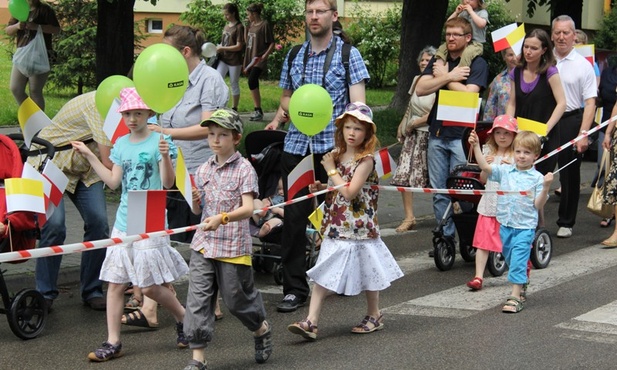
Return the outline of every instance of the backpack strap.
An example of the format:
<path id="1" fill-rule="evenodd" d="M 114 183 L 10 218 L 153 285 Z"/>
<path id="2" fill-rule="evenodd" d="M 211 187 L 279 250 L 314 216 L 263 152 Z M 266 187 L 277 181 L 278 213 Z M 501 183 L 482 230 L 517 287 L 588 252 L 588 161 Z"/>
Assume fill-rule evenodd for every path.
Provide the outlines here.
<path id="1" fill-rule="evenodd" d="M 302 44 L 298 45 L 296 45 L 290 50 L 288 58 L 288 66 L 287 76 L 289 81 L 291 81 L 291 75 L 290 73 L 292 64 L 295 58 L 299 52 L 302 46 Z"/>
<path id="2" fill-rule="evenodd" d="M 350 62 L 349 64 L 351 49 L 351 44 L 347 43 L 344 43 L 342 47 L 341 56 L 343 65 L 345 69 L 346 82 L 345 86 L 346 88 L 348 101 L 351 102 L 350 100 L 349 87 L 351 83 L 350 72 Z"/>

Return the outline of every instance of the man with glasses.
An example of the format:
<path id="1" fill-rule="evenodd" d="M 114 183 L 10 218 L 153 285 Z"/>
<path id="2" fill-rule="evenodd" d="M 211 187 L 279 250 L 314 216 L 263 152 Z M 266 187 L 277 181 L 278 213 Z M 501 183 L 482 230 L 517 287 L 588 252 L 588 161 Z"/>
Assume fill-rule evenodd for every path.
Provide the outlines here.
<path id="1" fill-rule="evenodd" d="M 597 85 L 593 66 L 574 49 L 576 35 L 574 21 L 568 15 L 562 15 L 555 18 L 552 23 L 551 37 L 554 44 L 554 53 L 559 73 L 566 97 L 566 111 L 557 124 L 560 146 L 584 133 L 590 128 L 594 118 L 595 110 L 595 99 L 597 95 Z M 556 237 L 567 238 L 572 237 L 572 231 L 576 218 L 580 193 L 580 169 L 582 154 L 588 148 L 588 141 L 586 137 L 572 145 L 572 149 L 562 150 L 558 155 L 558 164 L 561 168 L 574 159 L 579 159 L 560 172 L 561 192 L 557 223 L 559 227 Z"/>
<path id="2" fill-rule="evenodd" d="M 350 101 L 365 103 L 365 83 L 369 78 L 368 71 L 358 50 L 352 46 L 349 61 L 349 84 L 347 80 L 341 54 L 343 43 L 341 38 L 333 34 L 333 23 L 338 20 L 337 0 L 307 0 L 305 4 L 306 25 L 311 39 L 304 43 L 288 68 L 289 53 L 283 64 L 279 85 L 283 90 L 277 115 L 265 129 L 277 129 L 278 122 L 286 120 L 290 99 L 294 91 L 304 84 L 321 84 L 331 96 L 334 107 L 331 121 L 323 131 L 311 137 L 304 135 L 291 122 L 284 144 L 284 151 L 281 157 L 281 170 L 286 200 L 287 198 L 287 177 L 300 161 L 312 152 L 314 156 L 315 179 L 326 184 L 328 177 L 320 162 L 324 154 L 332 150 L 334 146 L 334 119 L 344 112 L 346 106 Z M 305 201 L 285 207 L 285 221 L 282 233 L 282 254 L 284 299 L 277 307 L 278 312 L 292 312 L 304 305 L 310 291 L 306 278 L 306 232 L 307 218 L 314 209 L 312 201 Z M 308 194 L 308 189 L 304 189 L 296 194 L 296 198 Z M 328 56 L 332 59 L 326 71 L 326 60 Z"/>
<path id="3" fill-rule="evenodd" d="M 463 52 L 472 40 L 470 23 L 466 19 L 456 16 L 445 23 L 446 46 L 448 51 L 447 62 L 445 66 L 435 64 L 435 57 L 431 60 L 418 81 L 416 88 L 417 95 L 422 96 L 437 92 L 434 105 L 428 117 L 429 129 L 428 160 L 429 177 L 431 187 L 435 189 L 445 189 L 447 178 L 455 166 L 466 163 L 461 140 L 464 131 L 463 127 L 442 126 L 443 121 L 435 119 L 439 97 L 439 90 L 446 90 L 476 92 L 480 92 L 486 87 L 488 78 L 488 67 L 486 61 L 481 57 L 476 57 L 469 67 L 458 66 Z M 433 206 L 437 224 L 443 218 L 450 202 L 450 197 L 443 194 L 435 194 L 433 198 Z M 454 242 L 455 238 L 455 227 L 449 214 L 443 230 L 444 236 Z"/>

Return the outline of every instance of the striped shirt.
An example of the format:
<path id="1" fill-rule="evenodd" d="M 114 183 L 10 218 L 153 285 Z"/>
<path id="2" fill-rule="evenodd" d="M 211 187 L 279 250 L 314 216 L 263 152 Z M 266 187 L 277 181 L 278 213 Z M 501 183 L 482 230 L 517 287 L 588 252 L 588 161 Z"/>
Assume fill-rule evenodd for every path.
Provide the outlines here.
<path id="1" fill-rule="evenodd" d="M 334 147 L 334 119 L 344 112 L 345 107 L 349 102 L 345 68 L 342 62 L 341 53 L 343 42 L 339 37 L 334 37 L 326 49 L 317 54 L 312 53 L 310 42 L 305 42 L 294 59 L 290 68 L 288 68 L 288 54 L 283 65 L 279 86 L 284 89 L 295 90 L 305 84 L 315 84 L 322 85 L 323 77 L 323 70 L 327 53 L 334 41 L 337 48 L 325 77 L 325 88 L 331 96 L 334 107 L 332 117 L 327 127 L 320 133 L 310 138 L 312 153 L 327 153 Z M 297 155 L 305 155 L 309 153 L 309 137 L 299 131 L 292 122 L 287 133 L 284 146 L 285 152 Z M 353 46 L 350 53 L 349 66 L 350 81 L 352 85 L 369 80 L 369 75 L 363 60 L 358 50 Z M 308 47 L 308 59 L 304 66 L 304 55 Z"/>
<path id="2" fill-rule="evenodd" d="M 196 186 L 201 192 L 202 196 L 201 203 L 203 208 L 202 215 L 202 222 L 208 217 L 224 212 L 228 213 L 240 207 L 242 195 L 249 193 L 254 197 L 258 194 L 257 175 L 251 164 L 237 152 L 221 165 L 217 164 L 215 154 L 198 168 L 195 175 Z M 252 254 L 252 239 L 249 229 L 249 218 L 234 222 L 230 222 L 226 225 L 221 225 L 214 231 L 205 231 L 197 229 L 190 247 L 196 251 L 203 250 L 204 258 L 230 258 L 248 255 Z"/>
<path id="3" fill-rule="evenodd" d="M 95 100 L 95 91 L 77 96 L 64 105 L 52 120 L 53 124 L 42 129 L 37 136 L 50 142 L 56 147 L 67 145 L 72 141 L 85 141 L 89 139 L 95 140 L 87 146 L 99 157 L 97 143 L 111 147 L 111 143 L 103 131 L 103 120 L 96 107 Z M 80 181 L 89 186 L 101 180 L 91 166 L 87 159 L 72 149 L 60 151 L 55 153 L 53 161 L 64 173 L 69 179 L 66 192 L 74 193 L 77 183 Z M 37 156 L 28 158 L 28 162 L 37 169 L 46 156 Z"/>

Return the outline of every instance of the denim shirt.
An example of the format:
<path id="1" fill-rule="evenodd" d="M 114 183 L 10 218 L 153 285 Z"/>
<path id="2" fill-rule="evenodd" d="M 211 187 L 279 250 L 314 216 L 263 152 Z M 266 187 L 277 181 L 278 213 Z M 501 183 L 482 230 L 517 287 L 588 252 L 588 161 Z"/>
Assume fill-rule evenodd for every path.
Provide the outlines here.
<path id="1" fill-rule="evenodd" d="M 501 190 L 531 191 L 531 195 L 524 196 L 516 194 L 500 195 L 497 201 L 497 220 L 501 225 L 517 229 L 536 229 L 538 221 L 538 211 L 535 207 L 534 202 L 536 196 L 542 191 L 543 183 L 543 175 L 534 168 L 526 170 L 518 170 L 515 165 L 505 164 L 495 164 L 491 166 L 492 172 L 487 180 L 499 182 Z"/>

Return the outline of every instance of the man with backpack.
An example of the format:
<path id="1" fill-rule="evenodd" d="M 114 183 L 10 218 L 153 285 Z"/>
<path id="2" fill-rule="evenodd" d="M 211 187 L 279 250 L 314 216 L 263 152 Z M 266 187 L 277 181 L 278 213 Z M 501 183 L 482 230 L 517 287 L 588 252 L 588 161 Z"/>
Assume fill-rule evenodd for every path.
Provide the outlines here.
<path id="1" fill-rule="evenodd" d="M 306 24 L 311 38 L 289 53 L 283 65 L 279 86 L 283 89 L 279 109 L 273 121 L 265 129 L 277 129 L 278 123 L 286 119 L 290 99 L 294 91 L 304 84 L 317 84 L 323 86 L 332 98 L 334 108 L 331 121 L 323 131 L 311 137 L 303 134 L 291 122 L 284 143 L 284 150 L 281 157 L 281 170 L 286 200 L 287 198 L 287 177 L 300 161 L 312 152 L 314 156 L 315 179 L 327 183 L 328 177 L 320 163 L 322 156 L 334 148 L 334 119 L 345 111 L 345 106 L 351 102 L 365 102 L 365 84 L 369 79 L 369 75 L 360 53 L 355 47 L 347 46 L 339 36 L 333 34 L 333 25 L 338 19 L 337 4 L 336 0 L 306 0 L 305 7 Z M 314 209 L 312 202 L 305 201 L 285 207 L 285 222 L 282 233 L 282 254 L 284 299 L 277 307 L 278 312 L 292 312 L 304 305 L 310 291 L 306 278 L 306 233 L 307 218 Z M 294 196 L 299 197 L 308 194 L 308 189 L 304 189 Z M 349 57 L 344 56 L 345 50 L 349 50 Z"/>

